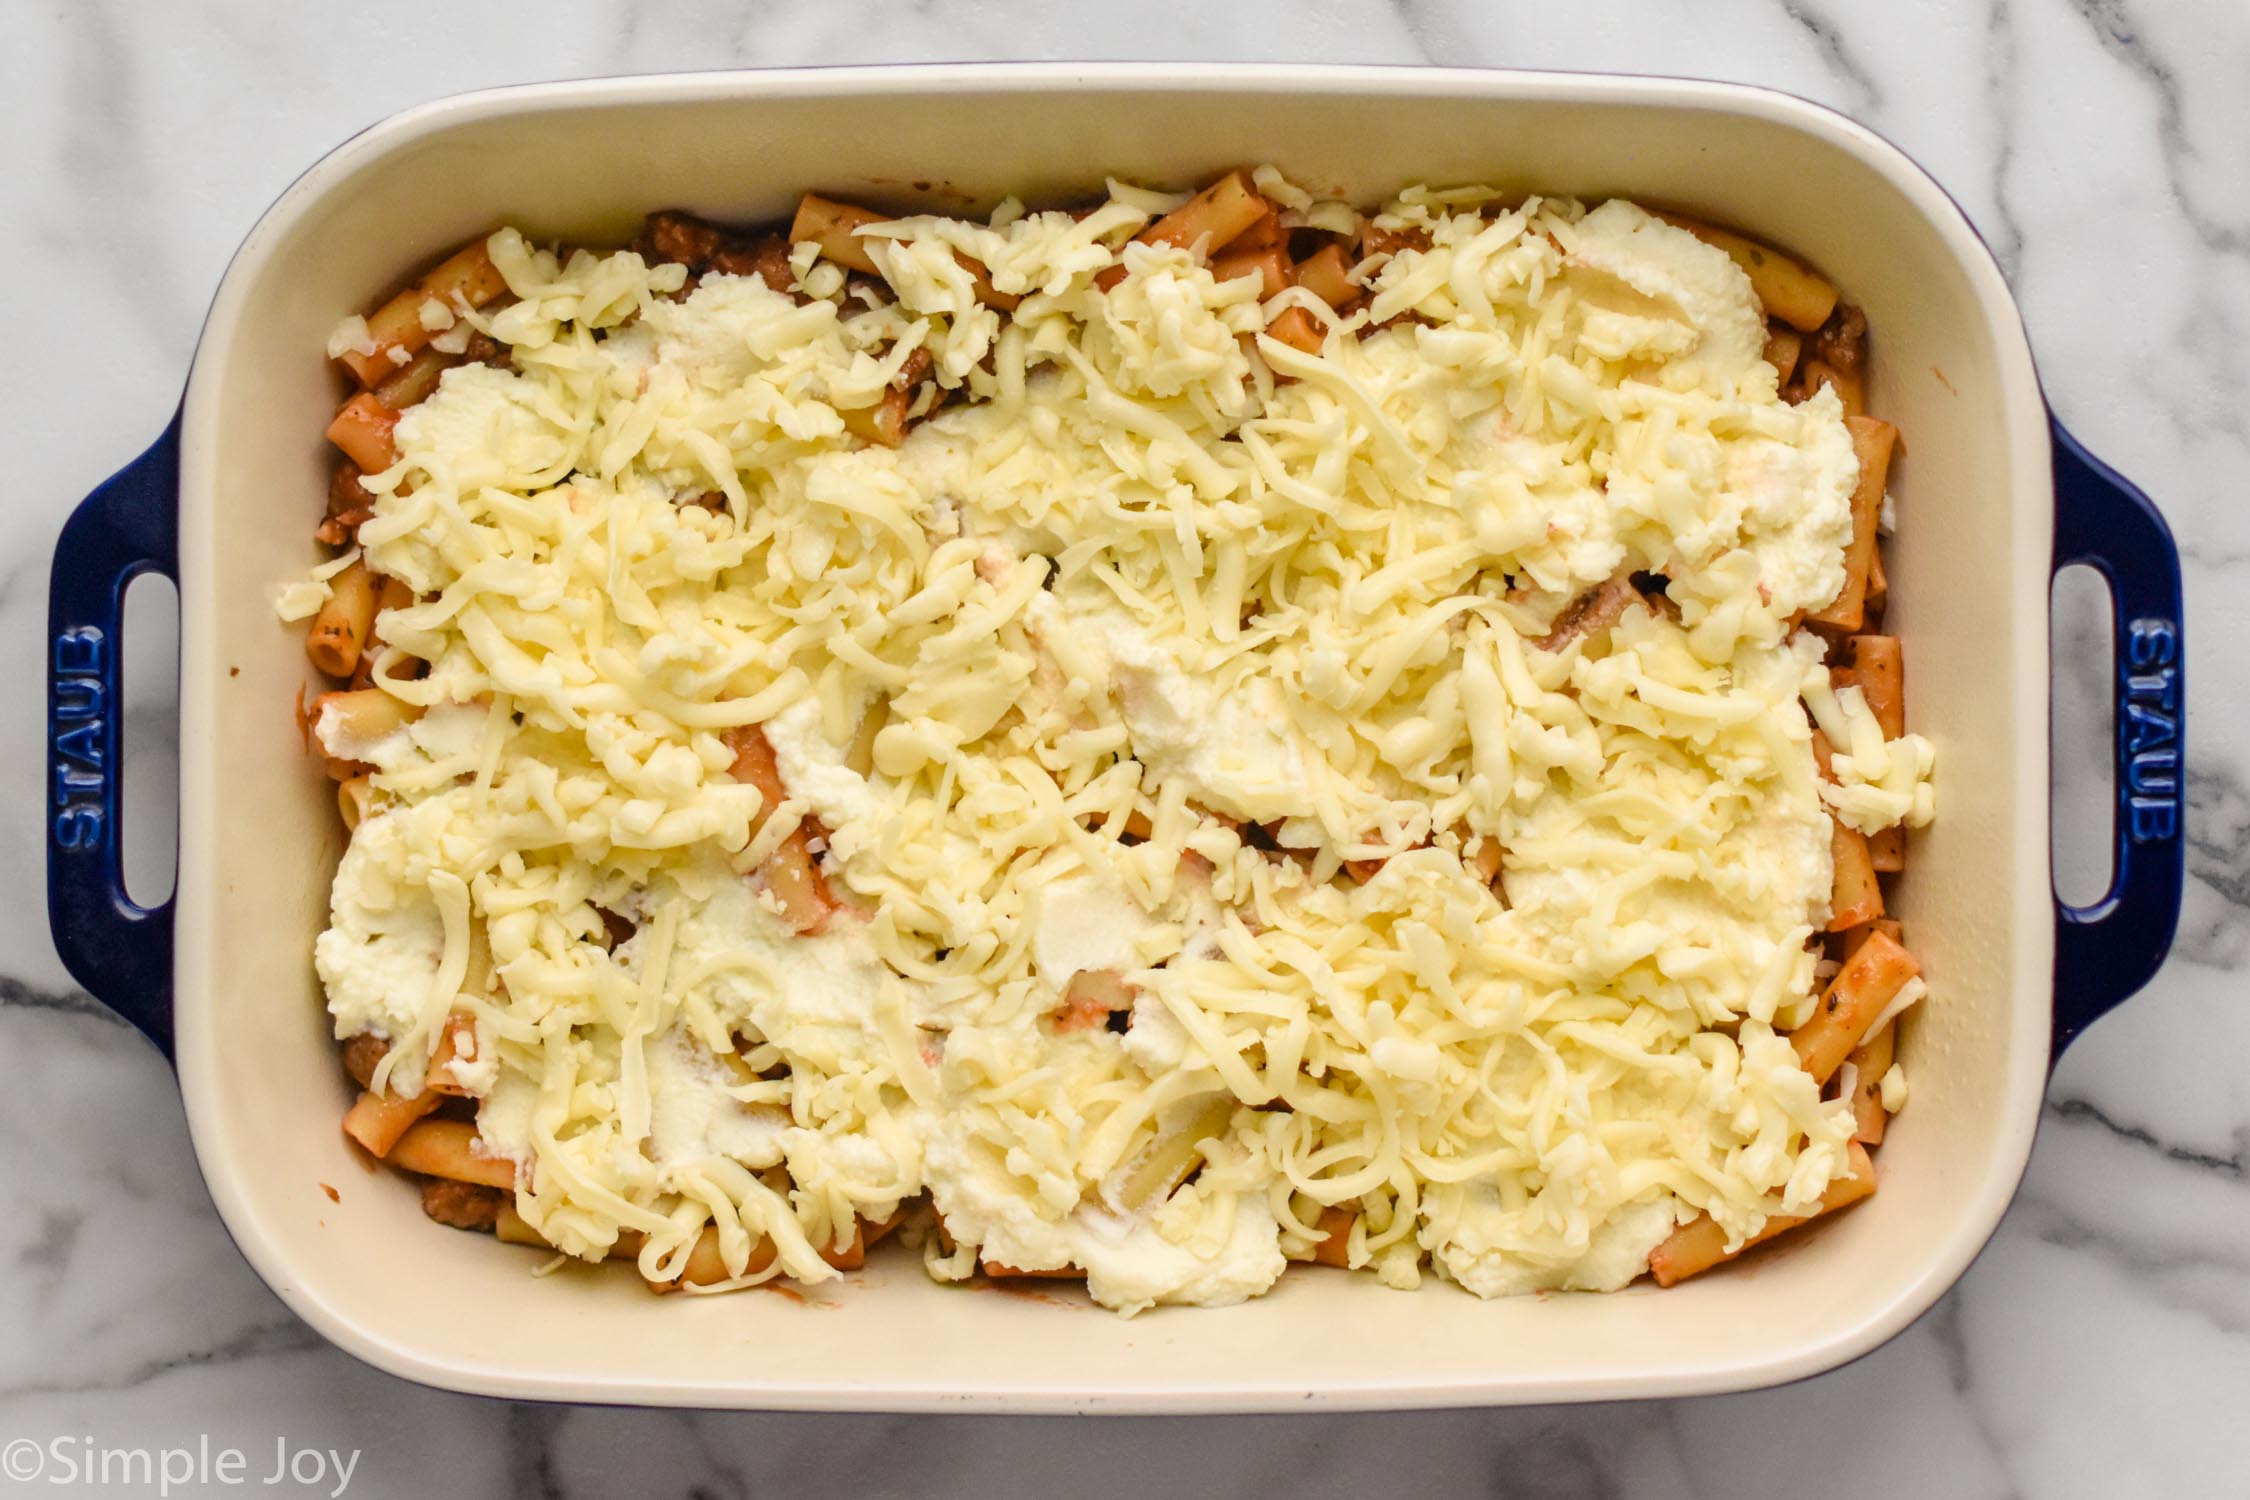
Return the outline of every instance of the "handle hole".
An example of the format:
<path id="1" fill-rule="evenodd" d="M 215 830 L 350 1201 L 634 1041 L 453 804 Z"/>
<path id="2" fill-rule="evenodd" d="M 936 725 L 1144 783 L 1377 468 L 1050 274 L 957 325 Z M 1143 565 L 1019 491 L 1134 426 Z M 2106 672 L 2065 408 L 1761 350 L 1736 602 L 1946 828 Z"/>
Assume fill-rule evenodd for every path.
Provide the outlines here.
<path id="1" fill-rule="evenodd" d="M 2051 686 L 2050 757 L 2052 778 L 2050 851 L 2056 894 L 2066 903 L 2080 907 L 2097 901 L 2110 887 L 2114 862 L 2113 766 L 2112 762 L 2114 605 L 2107 579 L 2092 566 L 2073 564 L 2055 574 L 2050 595 Z"/>
<path id="2" fill-rule="evenodd" d="M 128 584 L 121 611 L 123 701 L 122 756 L 119 785 L 122 876 L 128 896 L 138 905 L 155 907 L 170 897 L 176 883 L 179 765 L 177 688 L 179 672 L 179 598 L 173 582 L 159 573 L 143 573 Z"/>

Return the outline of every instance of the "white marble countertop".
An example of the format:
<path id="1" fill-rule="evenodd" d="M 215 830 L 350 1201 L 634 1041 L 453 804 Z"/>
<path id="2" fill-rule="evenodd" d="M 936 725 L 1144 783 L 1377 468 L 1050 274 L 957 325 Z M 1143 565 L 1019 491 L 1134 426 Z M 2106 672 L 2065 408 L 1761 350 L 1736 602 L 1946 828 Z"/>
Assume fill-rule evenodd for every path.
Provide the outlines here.
<path id="1" fill-rule="evenodd" d="M 610 0 L 420 7 L 0 0 L 6 220 L 0 266 L 14 338 L 0 371 L 13 522 L 0 537 L 0 679 L 17 710 L 0 729 L 0 1174 L 16 1207 L 0 1225 L 0 1441 L 81 1436 L 96 1446 L 243 1448 L 253 1484 L 273 1469 L 275 1444 L 362 1451 L 349 1494 L 604 1495 L 1481 1492 L 1570 1496 L 1762 1495 L 1800 1484 L 1826 1495 L 2194 1495 L 2238 1491 L 2250 1449 L 2250 1015 L 2239 973 L 2250 957 L 2250 763 L 2224 726 L 2249 729 L 2220 645 L 2250 630 L 2250 144 L 2250 15 L 2237 0 L 1930 0 L 1878 7 L 1800 0 L 1584 8 L 1493 0 L 1181 0 L 1080 8 L 1060 0 L 710 0 L 664 7 Z M 2191 887 L 2176 956 L 2150 989 L 2083 1039 L 2060 1068 L 2024 1190 L 1989 1251 L 1938 1308 L 1885 1349 L 1840 1372 L 1778 1391 L 1688 1402 L 1433 1415 L 1159 1421 L 745 1417 L 517 1406 L 441 1395 L 380 1375 L 322 1344 L 239 1261 L 199 1183 L 170 1075 L 156 1052 L 70 987 L 44 934 L 37 814 L 44 571 L 66 508 L 159 429 L 176 398 L 207 299 L 239 237 L 302 166 L 360 126 L 404 106 L 475 85 L 605 73 L 846 61 L 1219 56 L 1669 72 L 1774 85 L 1835 105 L 1899 141 L 1955 193 L 1997 250 L 2021 300 L 2052 401 L 2088 444 L 2154 494 L 2181 537 L 2195 646 Z M 2056 739 L 2066 795 L 2082 794 L 2102 752 L 2084 714 L 2065 714 Z M 133 722 L 160 763 L 168 727 L 159 690 L 142 690 Z"/>

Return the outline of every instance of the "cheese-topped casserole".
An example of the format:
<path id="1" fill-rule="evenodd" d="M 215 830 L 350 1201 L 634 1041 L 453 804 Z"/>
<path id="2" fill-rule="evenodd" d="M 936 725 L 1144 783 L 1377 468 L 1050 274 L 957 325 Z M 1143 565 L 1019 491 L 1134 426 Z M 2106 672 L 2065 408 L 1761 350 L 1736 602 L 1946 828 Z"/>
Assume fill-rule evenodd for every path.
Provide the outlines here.
<path id="1" fill-rule="evenodd" d="M 1480 1295 L 1623 1287 L 1681 1226 L 1707 1219 L 1730 1247 L 1819 1205 L 1854 1169 L 1856 1079 L 1835 1098 L 1792 1040 L 1820 1005 L 1836 840 L 1929 820 L 1929 743 L 1885 730 L 1860 686 L 1831 687 L 1827 639 L 1800 623 L 1846 591 L 1862 465 L 1835 386 L 1786 402 L 1753 283 L 1727 251 L 1632 205 L 1410 189 L 1370 220 L 1261 169 L 1254 182 L 1282 273 L 1142 232 L 1183 200 L 1115 183 L 1095 208 L 860 223 L 852 272 L 809 239 L 744 266 L 487 241 L 493 295 L 421 300 L 415 344 L 460 361 L 398 419 L 356 525 L 357 566 L 389 589 L 360 677 L 399 708 L 370 722 L 336 694 L 312 724 L 358 801 L 315 959 L 339 1035 L 385 1038 L 373 1095 L 473 1099 L 477 1155 L 500 1159 L 510 1219 L 570 1256 L 634 1252 L 645 1277 L 674 1281 L 703 1245 L 731 1284 L 836 1277 L 834 1252 L 927 1199 L 930 1274 L 1074 1269 L 1107 1307 L 1240 1301 L 1315 1253 L 1411 1288 L 1430 1270 Z M 1291 273 L 1292 250 L 1349 245 L 1343 312 Z M 411 349 L 352 319 L 330 353 L 403 366 Z M 285 613 L 309 614 L 333 593 L 320 579 L 285 590 Z"/>

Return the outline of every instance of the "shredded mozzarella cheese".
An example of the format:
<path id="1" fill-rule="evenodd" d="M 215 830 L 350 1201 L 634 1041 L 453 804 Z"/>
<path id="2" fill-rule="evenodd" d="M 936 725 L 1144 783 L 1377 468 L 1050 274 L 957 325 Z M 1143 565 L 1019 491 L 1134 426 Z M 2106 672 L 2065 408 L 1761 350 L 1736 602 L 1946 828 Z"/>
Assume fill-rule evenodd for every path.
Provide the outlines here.
<path id="1" fill-rule="evenodd" d="M 708 1226 L 737 1277 L 762 1236 L 791 1276 L 827 1278 L 818 1250 L 928 1192 L 956 1243 L 1023 1270 L 1078 1265 L 1107 1305 L 1235 1301 L 1269 1287 L 1328 1205 L 1353 1210 L 1352 1258 L 1407 1286 L 1429 1265 L 1480 1295 L 1624 1285 L 1674 1224 L 1707 1212 L 1739 1240 L 1846 1172 L 1852 1111 L 1822 1097 L 1775 1026 L 1811 996 L 1830 880 L 1828 806 L 1862 829 L 1929 819 L 1928 742 L 1884 742 L 1787 624 L 1840 589 L 1856 467 L 1834 395 L 1783 404 L 1748 281 L 1725 255 L 1631 206 L 1409 191 L 1377 222 L 1427 242 L 1359 268 L 1370 298 L 1311 356 L 1267 338 L 1256 278 L 1218 281 L 1196 252 L 1127 241 L 1177 200 L 1120 186 L 1094 212 L 899 219 L 862 232 L 895 300 L 868 299 L 799 248 L 796 288 L 579 250 L 562 259 L 503 229 L 489 244 L 514 300 L 460 319 L 510 346 L 514 368 L 461 365 L 403 419 L 360 538 L 370 565 L 417 595 L 381 617 L 376 681 L 424 715 L 366 754 L 381 811 L 357 829 L 317 954 L 338 1031 L 391 1037 L 393 1085 L 413 1085 L 449 1010 L 477 1017 L 486 1142 L 526 1165 L 517 1207 L 559 1249 L 594 1258 L 635 1230 L 645 1274 L 672 1275 Z M 791 931 L 755 871 L 808 818 L 844 907 L 817 936 Z M 1671 604 L 1542 646 L 1574 599 L 1630 570 L 1667 572 Z M 893 450 L 845 434 L 921 350 L 943 402 Z M 1056 997 L 1081 970 L 1117 971 L 1133 997 L 1109 1027 L 1060 1025 Z M 788 795 L 777 809 L 732 776 L 727 731 L 762 724 Z M 1354 216 L 1262 169 L 1255 180 L 1302 225 L 1349 228 Z M 1837 749 L 1838 785 L 1818 782 L 1801 691 Z M 978 301 L 963 255 L 1022 303 L 1006 318 Z M 1498 887 L 1470 866 L 1488 841 L 1503 851 Z"/>

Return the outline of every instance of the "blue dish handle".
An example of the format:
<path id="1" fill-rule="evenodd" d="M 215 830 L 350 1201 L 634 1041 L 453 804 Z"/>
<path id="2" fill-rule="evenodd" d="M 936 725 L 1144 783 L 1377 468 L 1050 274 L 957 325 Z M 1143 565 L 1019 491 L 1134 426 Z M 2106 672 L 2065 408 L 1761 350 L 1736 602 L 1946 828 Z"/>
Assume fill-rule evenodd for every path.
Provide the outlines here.
<path id="1" fill-rule="evenodd" d="M 2056 1056 L 2091 1023 L 2142 987 L 2162 964 L 2175 933 L 2184 886 L 2185 680 L 2182 587 L 2176 546 L 2163 518 L 2143 493 L 2094 457 L 2056 420 L 2052 425 L 2055 504 L 2053 569 L 2082 563 L 2099 571 L 2109 583 L 2113 607 L 2114 861 L 2110 889 L 2085 907 L 2056 901 L 2053 1050 Z"/>
<path id="2" fill-rule="evenodd" d="M 126 894 L 121 866 L 121 612 L 128 584 L 150 570 L 177 579 L 178 414 L 153 446 L 93 491 L 68 518 L 57 543 L 50 583 L 48 730 L 48 901 L 53 940 L 68 970 L 87 991 L 147 1035 L 169 1058 L 173 1049 L 173 902 L 143 908 Z"/>

